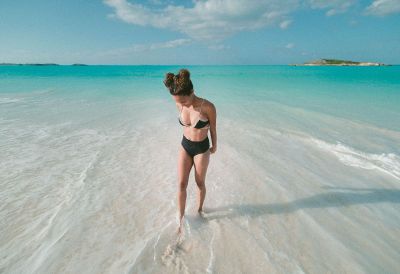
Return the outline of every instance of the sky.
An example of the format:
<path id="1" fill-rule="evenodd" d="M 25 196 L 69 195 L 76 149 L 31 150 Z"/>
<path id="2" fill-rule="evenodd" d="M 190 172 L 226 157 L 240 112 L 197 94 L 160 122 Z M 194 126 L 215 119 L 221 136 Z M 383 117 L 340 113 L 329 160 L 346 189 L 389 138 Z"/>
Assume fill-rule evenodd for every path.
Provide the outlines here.
<path id="1" fill-rule="evenodd" d="M 389 64 L 400 64 L 400 0 L 204 0 L 85 0 L 0 0 L 0 63 L 55 63 L 64 64 L 83 63 L 87 64 L 158 65 L 272 65 L 300 63 L 323 58 L 378 62 Z"/>

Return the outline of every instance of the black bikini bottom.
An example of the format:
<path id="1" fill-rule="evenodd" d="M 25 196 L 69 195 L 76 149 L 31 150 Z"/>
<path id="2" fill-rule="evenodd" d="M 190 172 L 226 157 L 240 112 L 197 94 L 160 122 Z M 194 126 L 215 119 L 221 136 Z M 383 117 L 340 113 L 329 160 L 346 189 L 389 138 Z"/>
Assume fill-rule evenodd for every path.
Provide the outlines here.
<path id="1" fill-rule="evenodd" d="M 181 143 L 186 152 L 193 158 L 195 155 L 200 154 L 206 152 L 209 148 L 210 144 L 208 136 L 203 140 L 201 141 L 192 141 L 188 139 L 183 135 L 183 137 Z"/>

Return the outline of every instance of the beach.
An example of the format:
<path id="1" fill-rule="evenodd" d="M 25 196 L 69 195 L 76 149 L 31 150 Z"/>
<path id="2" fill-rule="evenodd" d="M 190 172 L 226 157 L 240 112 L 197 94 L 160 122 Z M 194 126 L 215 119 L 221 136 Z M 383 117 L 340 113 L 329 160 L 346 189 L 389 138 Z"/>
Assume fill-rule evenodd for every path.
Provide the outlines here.
<path id="1" fill-rule="evenodd" d="M 195 93 L 213 102 L 217 109 L 218 151 L 211 156 L 206 179 L 207 194 L 204 204 L 204 218 L 196 213 L 197 188 L 192 168 L 189 181 L 183 237 L 177 239 L 177 159 L 182 133 L 175 104 L 162 82 L 166 72 L 178 72 L 181 66 L 99 66 L 15 67 L 1 66 L 0 71 L 0 254 L 0 273 L 398 273 L 400 269 L 400 77 L 400 66 L 380 67 L 212 66 L 186 66 L 191 72 Z"/>

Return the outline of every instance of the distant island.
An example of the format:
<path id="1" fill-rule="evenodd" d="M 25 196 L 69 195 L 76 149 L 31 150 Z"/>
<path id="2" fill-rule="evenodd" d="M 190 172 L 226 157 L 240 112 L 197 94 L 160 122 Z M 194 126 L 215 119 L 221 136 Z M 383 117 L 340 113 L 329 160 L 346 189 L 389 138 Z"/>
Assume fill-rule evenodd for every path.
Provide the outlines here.
<path id="1" fill-rule="evenodd" d="M 0 63 L 0 66 L 60 66 L 60 64 L 52 63 Z M 89 66 L 85 64 L 80 64 L 76 63 L 78 64 L 73 64 L 70 66 Z"/>
<path id="2" fill-rule="evenodd" d="M 389 65 L 381 63 L 371 62 L 358 62 L 346 60 L 332 59 L 319 59 L 321 60 L 317 60 L 308 62 L 301 64 L 289 64 L 292 66 L 389 66 Z"/>
<path id="3" fill-rule="evenodd" d="M 59 64 L 51 63 L 21 63 L 23 64 L 17 63 L 0 63 L 1 66 L 59 66 Z"/>

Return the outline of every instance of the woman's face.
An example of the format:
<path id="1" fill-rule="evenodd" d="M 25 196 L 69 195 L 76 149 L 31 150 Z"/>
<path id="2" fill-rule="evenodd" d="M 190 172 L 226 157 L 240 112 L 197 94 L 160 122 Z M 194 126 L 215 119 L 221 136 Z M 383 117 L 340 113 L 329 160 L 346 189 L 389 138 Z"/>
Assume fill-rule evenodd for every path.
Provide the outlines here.
<path id="1" fill-rule="evenodd" d="M 172 96 L 176 103 L 180 104 L 187 107 L 191 105 L 193 101 L 193 93 L 190 95 L 172 95 Z"/>

